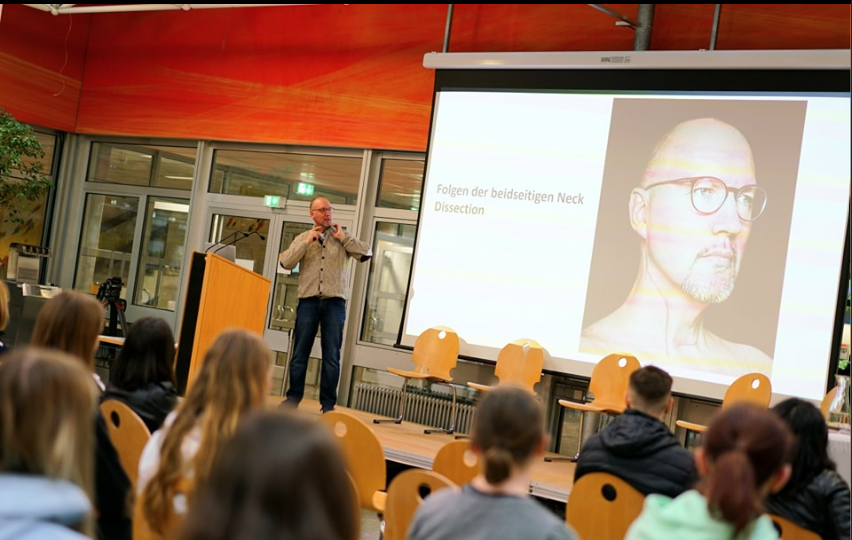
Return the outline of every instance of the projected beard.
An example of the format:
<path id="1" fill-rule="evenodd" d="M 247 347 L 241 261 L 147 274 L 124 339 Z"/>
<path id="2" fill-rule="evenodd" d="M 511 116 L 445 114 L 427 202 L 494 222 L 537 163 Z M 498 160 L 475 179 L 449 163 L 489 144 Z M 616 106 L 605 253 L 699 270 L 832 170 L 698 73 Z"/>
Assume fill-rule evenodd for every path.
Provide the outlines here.
<path id="1" fill-rule="evenodd" d="M 706 248 L 697 255 L 681 285 L 682 291 L 701 303 L 715 304 L 723 302 L 729 298 L 734 289 L 739 269 L 739 259 L 736 249 Z"/>

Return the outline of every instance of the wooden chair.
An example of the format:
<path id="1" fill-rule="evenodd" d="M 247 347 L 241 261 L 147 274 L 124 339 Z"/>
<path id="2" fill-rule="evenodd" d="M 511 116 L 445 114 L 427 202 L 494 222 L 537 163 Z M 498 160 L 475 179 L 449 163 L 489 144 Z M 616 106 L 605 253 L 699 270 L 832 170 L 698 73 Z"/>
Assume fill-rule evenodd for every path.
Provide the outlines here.
<path id="1" fill-rule="evenodd" d="M 432 467 L 432 471 L 441 474 L 459 486 L 469 483 L 480 472 L 481 466 L 478 455 L 472 452 L 470 440 L 453 440 L 441 446 L 435 456 Z"/>
<path id="2" fill-rule="evenodd" d="M 356 517 L 357 530 L 356 530 L 352 540 L 356 540 L 360 538 L 361 522 L 361 505 L 360 503 L 358 487 L 354 479 L 351 474 L 347 474 L 349 481 L 349 488 L 352 492 L 354 504 L 354 514 Z"/>
<path id="3" fill-rule="evenodd" d="M 760 373 L 750 373 L 741 376 L 731 383 L 724 396 L 721 406 L 723 409 L 734 403 L 745 401 L 753 403 L 763 407 L 768 407 L 771 399 L 772 391 L 771 383 L 768 377 Z M 702 433 L 708 429 L 706 425 L 699 424 L 682 420 L 677 420 L 675 425 L 688 430 Z"/>
<path id="4" fill-rule="evenodd" d="M 420 334 L 414 344 L 412 357 L 415 367 L 412 371 L 400 370 L 388 366 L 387 371 L 404 378 L 398 417 L 391 419 L 374 419 L 373 423 L 392 422 L 399 424 L 403 421 L 408 379 L 427 380 L 431 382 L 448 386 L 452 393 L 451 418 L 449 428 L 425 429 L 424 433 L 431 433 L 438 432 L 451 434 L 455 432 L 456 412 L 456 389 L 451 383 L 452 379 L 451 372 L 456 366 L 458 360 L 459 344 L 459 338 L 455 331 L 450 328 L 440 326 L 427 329 Z"/>
<path id="5" fill-rule="evenodd" d="M 511 383 L 519 385 L 534 393 L 534 387 L 541 379 L 544 361 L 544 352 L 540 344 L 530 339 L 520 339 L 508 343 L 499 353 L 497 358 L 494 372 L 501 384 Z M 468 386 L 481 391 L 490 391 L 492 386 L 469 382 Z"/>
<path id="6" fill-rule="evenodd" d="M 144 448 L 151 436 L 150 432 L 142 419 L 127 405 L 119 400 L 107 399 L 100 404 L 100 411 L 108 428 L 110 439 L 135 492 L 137 483 L 139 460 Z"/>
<path id="7" fill-rule="evenodd" d="M 320 416 L 319 421 L 328 427 L 341 446 L 347 464 L 347 468 L 357 488 L 360 507 L 381 514 L 385 513 L 387 478 L 385 455 L 380 441 L 369 425 L 350 413 L 335 409 Z"/>
<path id="8" fill-rule="evenodd" d="M 412 519 L 418 507 L 425 497 L 441 489 L 458 487 L 451 480 L 433 471 L 414 468 L 403 471 L 396 475 L 389 485 L 388 490 L 386 511 L 384 517 L 384 531 L 382 536 L 383 540 L 405 540 Z"/>
<path id="9" fill-rule="evenodd" d="M 602 540 L 619 540 L 623 539 L 629 527 L 642 511 L 645 498 L 643 494 L 618 477 L 604 472 L 595 472 L 584 475 L 575 483 L 569 495 L 566 507 L 566 521 L 576 532 L 580 538 Z"/>
<path id="10" fill-rule="evenodd" d="M 578 445 L 576 454 L 572 457 L 563 458 L 550 456 L 543 458 L 546 462 L 567 459 L 573 461 L 578 459 L 582 442 L 582 436 L 585 412 L 592 412 L 611 415 L 620 415 L 626 408 L 625 396 L 629 385 L 629 376 L 642 366 L 634 356 L 623 354 L 610 354 L 599 361 L 592 373 L 589 385 L 589 392 L 594 395 L 591 403 L 581 403 L 560 399 L 559 403 L 561 406 L 581 411 L 578 429 Z"/>
<path id="11" fill-rule="evenodd" d="M 778 532 L 781 540 L 820 540 L 820 535 L 815 532 L 800 526 L 779 515 L 773 514 L 767 514 Z"/>
<path id="12" fill-rule="evenodd" d="M 826 394 L 822 400 L 820 408 L 824 418 L 828 421 L 829 411 L 832 403 L 837 393 L 838 387 L 836 386 L 829 390 Z"/>

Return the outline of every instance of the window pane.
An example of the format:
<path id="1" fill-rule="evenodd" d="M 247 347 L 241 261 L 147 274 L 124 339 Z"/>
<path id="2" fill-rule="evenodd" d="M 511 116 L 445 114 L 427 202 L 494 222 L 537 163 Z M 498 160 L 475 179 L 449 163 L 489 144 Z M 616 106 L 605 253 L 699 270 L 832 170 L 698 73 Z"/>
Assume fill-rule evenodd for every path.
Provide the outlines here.
<path id="1" fill-rule="evenodd" d="M 211 226 L 209 242 L 222 242 L 227 245 L 234 244 L 236 251 L 236 262 L 253 271 L 262 274 L 265 262 L 265 257 L 269 226 L 269 219 L 252 218 L 229 215 L 214 214 Z M 247 232 L 248 236 L 240 235 Z"/>
<path id="2" fill-rule="evenodd" d="M 167 147 L 136 145 L 118 145 L 103 143 L 93 143 L 87 177 L 87 181 L 140 186 L 154 186 L 187 190 L 191 190 L 195 163 L 195 148 Z"/>
<path id="3" fill-rule="evenodd" d="M 275 278 L 272 316 L 270 322 L 270 329 L 284 331 L 294 328 L 296 311 L 298 300 L 299 268 L 298 266 L 289 273 L 277 272 Z M 299 234 L 311 228 L 311 223 L 284 222 L 282 236 L 279 248 L 279 253 L 285 251 Z"/>
<path id="4" fill-rule="evenodd" d="M 114 276 L 120 276 L 123 284 L 128 282 L 134 234 L 138 212 L 139 199 L 132 197 L 122 197 L 88 194 L 86 200 L 84 218 L 74 284 L 76 290 L 91 291 L 93 285 L 97 285 Z M 124 289 L 120 298 L 125 298 Z"/>
<path id="5" fill-rule="evenodd" d="M 405 295 L 408 282 L 416 227 L 411 225 L 377 222 L 373 251 L 375 255 L 370 262 L 370 273 L 364 321 L 362 327 L 361 338 L 366 341 L 380 344 L 393 345 L 396 341 L 404 306 Z"/>
<path id="6" fill-rule="evenodd" d="M 425 165 L 423 161 L 384 159 L 381 166 L 378 207 L 412 210 L 419 211 L 424 170 Z"/>
<path id="7" fill-rule="evenodd" d="M 186 158 L 168 157 L 164 155 L 160 155 L 157 169 L 157 173 L 153 183 L 153 186 L 186 190 L 191 190 L 195 168 L 194 156 L 191 161 L 185 161 Z"/>
<path id="8" fill-rule="evenodd" d="M 135 304 L 159 308 L 174 311 L 178 292 L 181 266 L 184 255 L 187 228 L 188 200 L 180 199 L 148 198 L 147 206 L 134 299 Z"/>
<path id="9" fill-rule="evenodd" d="M 215 193 L 260 197 L 267 195 L 275 195 L 292 200 L 309 201 L 317 196 L 327 197 L 332 203 L 349 205 L 356 204 L 362 164 L 361 157 L 349 157 L 225 150 L 217 150 L 214 154 L 214 162 L 209 191 Z"/>
<path id="10" fill-rule="evenodd" d="M 41 144 L 45 153 L 43 160 L 44 164 L 44 173 L 49 175 L 53 172 L 55 145 L 56 147 L 56 135 L 36 132 L 36 137 Z"/>
<path id="11" fill-rule="evenodd" d="M 16 223 L 6 220 L 5 212 L 0 211 L 0 276 L 5 276 L 7 259 L 10 243 L 21 243 L 31 245 L 41 245 L 45 219 L 47 194 L 34 201 L 21 200 L 19 204 L 19 217 L 24 218 L 25 224 Z M 34 132 L 36 138 L 41 144 L 45 154 L 41 160 L 42 166 L 42 174 L 52 178 L 53 157 L 56 140 L 56 135 Z M 8 172 L 15 178 L 20 177 L 17 170 Z M 31 163 L 30 158 L 25 158 L 26 162 Z"/>

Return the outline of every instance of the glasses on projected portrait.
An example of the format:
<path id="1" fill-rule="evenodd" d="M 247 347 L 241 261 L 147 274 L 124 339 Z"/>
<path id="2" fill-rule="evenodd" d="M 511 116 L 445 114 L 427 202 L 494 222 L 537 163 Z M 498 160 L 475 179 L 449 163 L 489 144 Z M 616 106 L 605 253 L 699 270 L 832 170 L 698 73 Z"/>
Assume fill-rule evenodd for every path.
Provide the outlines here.
<path id="1" fill-rule="evenodd" d="M 671 180 L 657 183 L 647 187 L 649 189 L 661 186 L 675 184 L 689 184 L 691 188 L 690 192 L 692 206 L 698 213 L 706 215 L 714 214 L 724 205 L 729 193 L 733 193 L 738 216 L 745 221 L 754 221 L 762 215 L 767 202 L 767 195 L 765 190 L 757 185 L 747 185 L 740 188 L 729 187 L 720 179 L 713 177 L 691 177 Z"/>

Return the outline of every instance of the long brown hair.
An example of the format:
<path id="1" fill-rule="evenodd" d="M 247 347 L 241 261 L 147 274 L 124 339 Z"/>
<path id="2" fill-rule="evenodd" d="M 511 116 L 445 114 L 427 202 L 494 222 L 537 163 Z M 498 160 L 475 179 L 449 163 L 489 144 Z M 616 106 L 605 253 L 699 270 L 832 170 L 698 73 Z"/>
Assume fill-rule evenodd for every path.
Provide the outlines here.
<path id="1" fill-rule="evenodd" d="M 98 337 L 104 329 L 105 310 L 103 305 L 92 296 L 76 291 L 64 291 L 46 302 L 37 317 L 31 340 L 32 345 L 56 349 L 72 355 L 84 361 L 91 371 L 94 372 L 94 355 Z"/>
<path id="2" fill-rule="evenodd" d="M 250 415 L 241 421 L 233 438 L 224 444 L 215 462 L 207 483 L 198 486 L 196 500 L 186 519 L 180 539 L 185 540 L 225 540 L 235 538 L 322 540 L 354 540 L 358 539 L 360 515 L 356 514 L 356 503 L 343 456 L 332 435 L 317 422 L 285 411 L 262 411 Z"/>
<path id="3" fill-rule="evenodd" d="M 525 464 L 536 452 L 544 437 L 543 413 L 540 405 L 533 394 L 519 386 L 509 384 L 498 386 L 486 394 L 476 409 L 472 432 L 472 444 L 481 450 L 484 461 L 484 472 L 487 482 L 492 485 L 500 484 L 510 477 L 515 467 Z"/>
<path id="4" fill-rule="evenodd" d="M 8 306 L 10 298 L 10 292 L 5 282 L 0 281 L 0 332 L 4 331 L 8 324 L 10 315 Z"/>
<path id="5" fill-rule="evenodd" d="M 234 433 L 239 419 L 247 413 L 263 408 L 268 387 L 268 373 L 272 352 L 259 336 L 244 329 L 231 329 L 223 332 L 214 340 L 206 354 L 199 372 L 185 398 L 177 407 L 175 419 L 164 435 L 158 469 L 145 487 L 142 495 L 144 515 L 150 527 L 157 532 L 162 533 L 161 527 L 168 521 L 172 511 L 173 499 L 178 482 L 191 475 L 196 485 L 205 483 L 220 447 Z M 201 432 L 199 449 L 191 463 L 183 462 L 182 444 L 186 436 L 196 427 Z"/>
<path id="6" fill-rule="evenodd" d="M 25 347 L 11 352 L 0 366 L 0 471 L 31 474 L 68 481 L 80 487 L 93 501 L 94 463 L 94 418 L 98 392 L 90 373 L 76 358 L 58 351 L 33 347 Z M 91 534 L 93 530 L 92 516 L 88 516 L 77 528 L 81 532 Z"/>
<path id="7" fill-rule="evenodd" d="M 749 403 L 738 403 L 721 410 L 713 418 L 703 438 L 703 451 L 707 459 L 709 472 L 698 485 L 698 489 L 706 497 L 709 510 L 734 526 L 736 536 L 765 511 L 763 505 L 768 492 L 764 488 L 776 473 L 787 463 L 793 440 L 790 430 L 779 417 L 765 408 Z"/>

